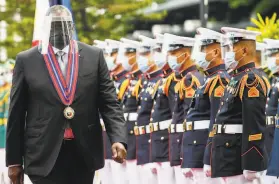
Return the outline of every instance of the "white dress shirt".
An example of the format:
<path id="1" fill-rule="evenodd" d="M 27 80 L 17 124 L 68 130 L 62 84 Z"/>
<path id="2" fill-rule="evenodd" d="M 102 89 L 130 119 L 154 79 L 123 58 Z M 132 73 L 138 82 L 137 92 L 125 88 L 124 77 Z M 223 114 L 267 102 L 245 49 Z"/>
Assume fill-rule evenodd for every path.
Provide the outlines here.
<path id="1" fill-rule="evenodd" d="M 53 46 L 53 50 L 55 54 L 61 70 L 64 77 L 65 79 L 66 77 L 66 75 L 68 60 L 69 46 L 66 46 L 65 48 L 61 50 L 54 47 Z M 61 60 L 61 55 L 62 55 L 62 59 Z M 62 51 L 62 54 L 61 53 Z"/>

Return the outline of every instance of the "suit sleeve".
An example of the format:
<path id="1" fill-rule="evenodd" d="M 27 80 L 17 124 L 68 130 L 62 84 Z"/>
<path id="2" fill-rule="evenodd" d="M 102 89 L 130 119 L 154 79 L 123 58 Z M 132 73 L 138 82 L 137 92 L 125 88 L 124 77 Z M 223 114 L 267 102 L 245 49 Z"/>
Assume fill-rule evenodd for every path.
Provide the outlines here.
<path id="1" fill-rule="evenodd" d="M 262 171 L 266 169 L 267 161 L 267 157 L 264 144 L 264 140 L 265 118 L 265 113 L 266 95 L 261 85 L 258 85 L 253 88 L 249 88 L 245 86 L 243 93 L 242 102 L 242 117 L 243 123 L 242 146 L 242 169 L 245 170 L 258 171 Z M 255 80 L 249 76 L 247 83 L 248 84 Z M 257 95 L 257 91 L 260 93 Z"/>
<path id="2" fill-rule="evenodd" d="M 15 165 L 22 165 L 23 161 L 24 147 L 23 139 L 24 141 L 24 135 L 25 121 L 27 106 L 28 93 L 27 92 L 28 88 L 26 82 L 24 78 L 23 64 L 19 57 L 17 57 L 14 69 L 13 74 L 12 86 L 10 96 L 10 103 L 8 119 L 7 125 L 6 144 L 6 166 Z"/>
<path id="3" fill-rule="evenodd" d="M 126 148 L 127 146 L 127 129 L 123 114 L 123 112 L 120 106 L 120 102 L 117 100 L 116 91 L 113 82 L 110 78 L 109 73 L 102 51 L 100 51 L 99 56 L 99 64 L 98 73 L 99 79 L 98 83 L 99 87 L 99 95 L 98 99 L 99 110 L 103 119 L 106 129 L 106 131 L 109 137 L 112 144 L 117 142 L 121 142 Z"/>

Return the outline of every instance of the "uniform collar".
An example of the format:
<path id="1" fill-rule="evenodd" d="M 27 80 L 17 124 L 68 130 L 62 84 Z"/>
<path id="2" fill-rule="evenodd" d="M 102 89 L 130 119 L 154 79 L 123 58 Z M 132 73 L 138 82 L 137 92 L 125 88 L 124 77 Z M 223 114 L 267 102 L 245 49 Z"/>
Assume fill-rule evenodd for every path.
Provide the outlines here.
<path id="1" fill-rule="evenodd" d="M 130 74 L 131 78 L 137 78 L 138 77 L 143 73 L 139 70 L 135 71 L 135 72 Z"/>
<path id="2" fill-rule="evenodd" d="M 233 70 L 232 74 L 234 75 L 238 73 L 240 73 L 247 70 L 251 68 L 254 68 L 255 67 L 255 63 L 254 62 L 250 62 L 252 63 L 249 63 L 238 68 L 234 70 Z"/>
<path id="3" fill-rule="evenodd" d="M 176 73 L 176 78 L 182 78 L 187 75 L 187 73 L 191 72 L 198 69 L 197 68 L 194 64 L 193 66 L 190 67 L 180 73 Z"/>
<path id="4" fill-rule="evenodd" d="M 69 45 L 68 45 L 63 49 L 61 50 L 57 48 L 53 47 L 53 50 L 56 55 L 59 51 L 62 51 L 67 54 L 69 53 Z"/>
<path id="5" fill-rule="evenodd" d="M 225 69 L 225 64 L 221 64 L 221 65 L 216 66 L 209 69 L 205 71 L 204 72 L 206 76 L 209 76 L 218 72 L 219 71 L 224 71 Z"/>
<path id="6" fill-rule="evenodd" d="M 113 73 L 112 77 L 114 80 L 118 80 L 127 75 L 125 74 L 127 73 L 125 70 L 119 73 L 114 75 Z"/>
<path id="7" fill-rule="evenodd" d="M 157 77 L 163 77 L 163 73 L 162 70 L 159 70 L 152 73 L 148 74 L 145 74 L 147 75 L 145 76 L 149 79 Z"/>
<path id="8" fill-rule="evenodd" d="M 166 77 L 170 75 L 173 71 L 171 68 L 166 69 L 168 70 L 162 70 L 163 76 L 164 77 Z"/>

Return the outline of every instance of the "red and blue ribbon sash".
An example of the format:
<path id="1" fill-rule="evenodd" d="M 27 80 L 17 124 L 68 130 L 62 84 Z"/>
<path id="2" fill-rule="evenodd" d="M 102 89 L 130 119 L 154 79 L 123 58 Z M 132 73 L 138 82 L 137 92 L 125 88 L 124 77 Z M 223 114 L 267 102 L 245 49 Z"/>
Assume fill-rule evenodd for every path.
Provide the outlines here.
<path id="1" fill-rule="evenodd" d="M 67 69 L 66 80 L 63 75 L 60 67 L 53 50 L 52 46 L 49 43 L 48 49 L 48 53 L 43 55 L 47 68 L 53 84 L 58 95 L 64 105 L 71 105 L 74 99 L 76 88 L 78 75 L 79 65 L 78 51 L 77 44 L 75 41 L 71 41 L 70 46 L 69 44 L 68 64 Z"/>

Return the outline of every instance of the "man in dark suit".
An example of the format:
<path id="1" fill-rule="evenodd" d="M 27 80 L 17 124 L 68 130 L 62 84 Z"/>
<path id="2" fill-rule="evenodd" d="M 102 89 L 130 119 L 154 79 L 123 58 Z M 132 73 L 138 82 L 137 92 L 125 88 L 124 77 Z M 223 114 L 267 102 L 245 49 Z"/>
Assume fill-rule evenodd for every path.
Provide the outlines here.
<path id="1" fill-rule="evenodd" d="M 73 40 L 73 23 L 71 13 L 65 7 L 58 5 L 50 8 L 46 17 L 46 30 L 50 29 L 49 39 L 43 39 L 39 47 L 35 47 L 18 54 L 14 70 L 11 94 L 10 108 L 7 128 L 6 151 L 6 163 L 9 168 L 9 176 L 14 184 L 23 183 L 23 166 L 25 172 L 34 184 L 92 184 L 95 170 L 101 169 L 104 165 L 102 137 L 102 129 L 100 123 L 99 112 L 101 113 L 107 132 L 112 143 L 113 159 L 121 163 L 126 159 L 126 146 L 127 132 L 122 110 L 116 97 L 115 88 L 112 82 L 101 50 Z"/>

